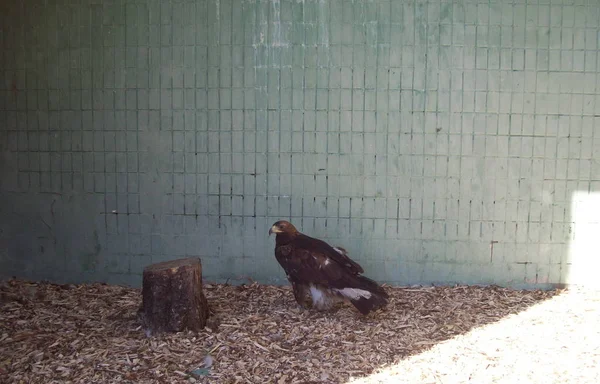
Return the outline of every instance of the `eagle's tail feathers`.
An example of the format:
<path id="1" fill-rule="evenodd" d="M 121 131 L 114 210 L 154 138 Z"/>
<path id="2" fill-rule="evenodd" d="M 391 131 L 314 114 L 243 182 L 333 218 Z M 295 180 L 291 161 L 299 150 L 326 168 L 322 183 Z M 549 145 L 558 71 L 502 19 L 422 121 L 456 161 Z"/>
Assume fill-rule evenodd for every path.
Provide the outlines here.
<path id="1" fill-rule="evenodd" d="M 387 299 L 377 294 L 373 294 L 368 298 L 363 296 L 356 298 L 349 298 L 349 301 L 364 315 L 366 315 L 372 311 L 374 311 L 387 305 Z"/>
<path id="2" fill-rule="evenodd" d="M 359 275 L 360 276 L 355 276 L 357 280 L 357 284 L 360 288 L 368 290 L 373 293 L 375 293 L 385 298 L 389 298 L 388 294 L 377 282 L 365 276 Z"/>
<path id="3" fill-rule="evenodd" d="M 385 290 L 374 281 L 363 276 L 356 276 L 358 279 L 357 284 L 352 284 L 352 287 L 348 287 L 341 289 L 336 289 L 337 293 L 349 300 L 361 313 L 365 315 L 372 311 L 379 309 L 387 305 L 389 296 Z"/>

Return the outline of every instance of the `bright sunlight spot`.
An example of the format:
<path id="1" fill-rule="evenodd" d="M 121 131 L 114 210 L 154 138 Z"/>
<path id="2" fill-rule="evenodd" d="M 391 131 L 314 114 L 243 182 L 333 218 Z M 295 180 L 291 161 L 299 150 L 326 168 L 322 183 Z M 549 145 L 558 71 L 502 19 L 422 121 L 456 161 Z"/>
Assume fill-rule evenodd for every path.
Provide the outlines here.
<path id="1" fill-rule="evenodd" d="M 368 377 L 351 380 L 346 384 L 403 383 L 557 383 L 599 383 L 600 378 L 600 295 L 598 291 L 572 289 L 518 314 L 512 315 L 496 323 L 490 324 L 436 345 L 429 350 L 401 361 L 395 365 L 384 368 Z"/>
<path id="2" fill-rule="evenodd" d="M 570 242 L 569 257 L 571 264 L 567 274 L 566 283 L 573 284 L 600 287 L 600 279 L 598 275 L 600 271 L 600 255 L 598 243 L 600 236 L 600 193 L 574 192 L 572 200 L 571 207 L 573 227 L 570 236 Z"/>

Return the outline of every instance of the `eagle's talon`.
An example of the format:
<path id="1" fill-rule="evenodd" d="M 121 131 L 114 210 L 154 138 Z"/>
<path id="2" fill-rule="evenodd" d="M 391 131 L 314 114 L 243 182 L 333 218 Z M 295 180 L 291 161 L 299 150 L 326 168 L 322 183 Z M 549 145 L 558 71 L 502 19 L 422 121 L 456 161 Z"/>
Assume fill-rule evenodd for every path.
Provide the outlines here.
<path id="1" fill-rule="evenodd" d="M 312 307 L 311 303 L 307 301 L 298 301 L 297 304 L 298 307 L 303 310 L 310 310 Z"/>

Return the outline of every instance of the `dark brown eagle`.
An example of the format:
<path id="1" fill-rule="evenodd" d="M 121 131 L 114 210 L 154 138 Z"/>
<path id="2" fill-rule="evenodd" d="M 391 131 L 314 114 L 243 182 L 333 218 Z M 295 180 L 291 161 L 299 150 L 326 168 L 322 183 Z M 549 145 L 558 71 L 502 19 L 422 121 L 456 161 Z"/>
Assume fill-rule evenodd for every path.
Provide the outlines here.
<path id="1" fill-rule="evenodd" d="M 320 310 L 328 309 L 338 301 L 350 301 L 361 313 L 365 315 L 386 305 L 389 296 L 378 283 L 360 274 L 364 272 L 361 266 L 349 258 L 346 250 L 340 247 L 333 247 L 321 240 L 307 236 L 301 233 L 290 223 L 286 221 L 276 221 L 269 230 L 269 235 L 276 233 L 275 257 L 286 273 L 292 286 L 295 299 L 302 307 L 307 308 L 306 295 L 310 292 L 313 308 Z"/>

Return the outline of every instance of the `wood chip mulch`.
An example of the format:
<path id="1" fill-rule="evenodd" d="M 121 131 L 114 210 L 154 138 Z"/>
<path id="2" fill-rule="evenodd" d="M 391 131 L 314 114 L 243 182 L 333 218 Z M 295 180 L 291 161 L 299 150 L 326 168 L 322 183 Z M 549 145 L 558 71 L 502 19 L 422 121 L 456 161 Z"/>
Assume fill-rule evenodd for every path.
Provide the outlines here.
<path id="1" fill-rule="evenodd" d="M 186 332 L 148 337 L 140 327 L 136 314 L 141 302 L 140 289 L 99 284 L 64 285 L 16 280 L 0 281 L 0 382 L 17 383 L 343 383 L 353 377 L 365 376 L 382 367 L 428 349 L 439 342 L 500 319 L 556 295 L 559 291 L 526 291 L 492 287 L 386 287 L 391 297 L 388 309 L 364 317 L 348 304 L 326 313 L 298 309 L 289 288 L 251 283 L 247 285 L 204 284 L 204 290 L 210 306 L 211 316 L 207 328 L 199 333 Z"/>

